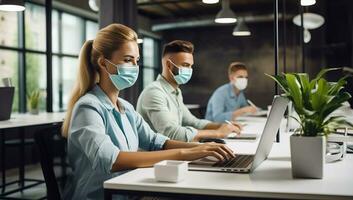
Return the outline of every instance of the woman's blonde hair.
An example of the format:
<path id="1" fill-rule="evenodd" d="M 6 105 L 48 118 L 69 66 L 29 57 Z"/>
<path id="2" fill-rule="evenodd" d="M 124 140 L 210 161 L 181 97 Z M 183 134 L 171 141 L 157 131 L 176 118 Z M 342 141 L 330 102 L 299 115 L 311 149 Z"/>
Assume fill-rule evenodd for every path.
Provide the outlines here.
<path id="1" fill-rule="evenodd" d="M 73 109 L 76 102 L 89 91 L 93 88 L 96 83 L 99 82 L 99 70 L 98 59 L 102 56 L 107 59 L 110 59 L 113 52 L 119 49 L 124 43 L 129 41 L 133 41 L 137 42 L 137 34 L 130 28 L 121 24 L 112 24 L 105 27 L 98 32 L 95 39 L 86 41 L 81 49 L 79 57 L 79 67 L 76 82 L 71 95 L 68 105 L 67 111 L 62 128 L 62 135 L 67 138 Z"/>

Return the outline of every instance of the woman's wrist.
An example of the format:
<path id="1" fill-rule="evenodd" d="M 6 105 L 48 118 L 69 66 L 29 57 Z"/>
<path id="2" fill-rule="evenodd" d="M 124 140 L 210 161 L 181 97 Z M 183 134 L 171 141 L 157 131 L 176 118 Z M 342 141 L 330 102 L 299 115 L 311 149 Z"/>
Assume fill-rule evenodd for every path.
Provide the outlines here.
<path id="1" fill-rule="evenodd" d="M 187 160 L 185 159 L 186 155 L 187 149 L 178 149 L 177 154 L 177 160 Z"/>

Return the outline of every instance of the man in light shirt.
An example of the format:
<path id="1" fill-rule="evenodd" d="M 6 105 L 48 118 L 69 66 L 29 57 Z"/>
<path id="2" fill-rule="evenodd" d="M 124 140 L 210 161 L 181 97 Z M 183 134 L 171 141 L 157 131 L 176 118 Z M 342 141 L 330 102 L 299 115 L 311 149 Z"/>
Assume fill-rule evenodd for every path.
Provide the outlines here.
<path id="1" fill-rule="evenodd" d="M 194 49 L 193 44 L 187 41 L 175 40 L 165 45 L 162 54 L 162 64 L 163 68 L 162 73 L 158 76 L 156 81 L 147 86 L 143 91 L 140 96 L 137 103 L 137 110 L 155 131 L 162 133 L 171 139 L 183 141 L 198 141 L 202 138 L 225 138 L 229 134 L 233 132 L 239 133 L 241 127 L 235 123 L 231 124 L 223 123 L 216 123 L 203 119 L 199 119 L 192 115 L 183 102 L 182 93 L 178 85 L 185 84 L 190 80 L 193 71 L 192 68 L 194 63 L 193 56 Z"/>
<path id="2" fill-rule="evenodd" d="M 228 69 L 229 83 L 223 85 L 216 89 L 212 95 L 208 103 L 207 108 L 206 115 L 206 119 L 221 122 L 227 120 L 236 120 L 236 118 L 242 115 L 249 113 L 253 114 L 257 112 L 256 107 L 249 105 L 247 101 L 243 91 L 246 89 L 248 81 L 248 72 L 245 64 L 238 62 L 234 62 L 230 64 Z"/>

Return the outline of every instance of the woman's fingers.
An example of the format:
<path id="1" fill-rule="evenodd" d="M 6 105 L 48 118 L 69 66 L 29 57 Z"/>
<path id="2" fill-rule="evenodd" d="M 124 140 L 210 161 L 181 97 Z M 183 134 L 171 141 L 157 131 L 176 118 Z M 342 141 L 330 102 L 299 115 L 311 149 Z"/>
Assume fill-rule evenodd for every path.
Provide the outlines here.
<path id="1" fill-rule="evenodd" d="M 221 144 L 216 144 L 215 142 L 214 144 L 210 144 L 210 148 L 214 151 L 216 151 L 222 155 L 226 158 L 228 159 L 233 158 L 235 157 L 233 152 L 230 148 L 225 145 Z"/>
<path id="2" fill-rule="evenodd" d="M 234 153 L 228 146 L 224 145 L 222 145 L 222 147 L 228 154 L 228 156 L 229 154 L 231 158 L 234 158 L 235 157 Z"/>
<path id="3" fill-rule="evenodd" d="M 212 156 L 216 158 L 220 161 L 224 160 L 225 158 L 220 154 L 215 151 L 208 151 L 208 156 Z"/>
<path id="4" fill-rule="evenodd" d="M 214 143 L 207 143 L 205 144 L 204 144 L 194 148 L 194 150 L 196 150 L 201 157 L 212 156 L 218 159 L 219 160 L 230 159 L 235 157 L 234 152 L 228 147 L 226 145 Z M 201 154 L 199 153 L 204 152 Z"/>
<path id="5" fill-rule="evenodd" d="M 228 151 L 226 151 L 220 146 L 214 146 L 216 147 L 211 147 L 211 150 L 216 152 L 220 154 L 225 159 L 229 159 L 230 157 L 230 155 L 226 152 Z"/>

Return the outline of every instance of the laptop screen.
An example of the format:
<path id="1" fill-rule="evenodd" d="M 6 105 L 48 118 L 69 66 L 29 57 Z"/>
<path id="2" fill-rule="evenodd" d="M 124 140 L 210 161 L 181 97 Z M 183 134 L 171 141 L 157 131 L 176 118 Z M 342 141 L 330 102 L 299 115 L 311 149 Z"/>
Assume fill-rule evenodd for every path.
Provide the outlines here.
<path id="1" fill-rule="evenodd" d="M 287 105 L 290 102 L 287 98 L 279 96 L 275 96 L 272 105 L 271 109 L 260 139 L 258 147 L 256 151 L 254 159 L 251 170 L 252 171 L 264 160 L 266 159 L 270 152 L 277 133 L 280 127 L 281 121 L 285 112 Z"/>
<path id="2" fill-rule="evenodd" d="M 13 99 L 14 93 L 14 87 L 0 87 L 0 97 L 1 101 L 0 106 L 0 120 L 7 120 L 10 118 L 12 106 Z"/>

